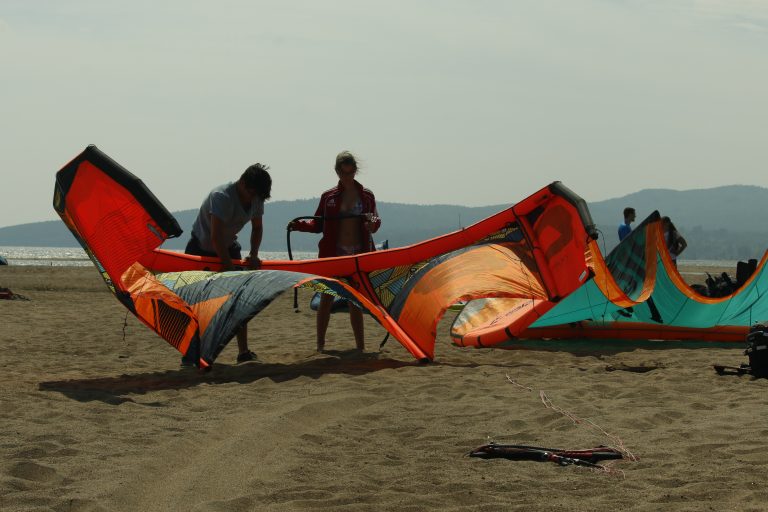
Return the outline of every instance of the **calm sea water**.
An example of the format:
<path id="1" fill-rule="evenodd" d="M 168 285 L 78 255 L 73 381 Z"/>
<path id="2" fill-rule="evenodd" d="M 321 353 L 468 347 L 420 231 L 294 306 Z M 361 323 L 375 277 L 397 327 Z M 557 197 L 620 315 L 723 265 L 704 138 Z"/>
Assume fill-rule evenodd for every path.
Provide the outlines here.
<path id="1" fill-rule="evenodd" d="M 0 246 L 0 255 L 5 257 L 11 265 L 18 265 L 33 266 L 37 265 L 50 266 L 88 266 L 93 265 L 82 248 L 28 247 Z M 722 267 L 733 268 L 735 273 L 737 261 L 699 260 L 680 260 L 680 264 L 689 267 Z M 287 252 L 269 252 L 260 252 L 261 258 L 267 260 L 288 260 Z M 311 259 L 316 257 L 316 252 L 295 251 L 293 259 Z M 690 273 L 696 274 L 696 271 Z"/>
<path id="2" fill-rule="evenodd" d="M 29 247 L 0 246 L 0 256 L 5 257 L 10 265 L 29 266 L 64 266 L 68 267 L 77 266 L 91 266 L 92 262 L 81 248 Z M 265 260 L 288 260 L 288 252 L 260 252 L 260 257 Z M 294 251 L 294 259 L 310 259 L 316 257 L 317 252 Z"/>

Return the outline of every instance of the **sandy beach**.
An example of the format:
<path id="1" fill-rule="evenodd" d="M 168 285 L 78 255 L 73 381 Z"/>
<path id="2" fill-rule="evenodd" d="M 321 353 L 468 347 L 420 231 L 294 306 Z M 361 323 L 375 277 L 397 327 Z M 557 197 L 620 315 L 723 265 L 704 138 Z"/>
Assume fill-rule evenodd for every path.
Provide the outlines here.
<path id="1" fill-rule="evenodd" d="M 440 325 L 435 364 L 420 366 L 392 339 L 381 352 L 374 352 L 385 332 L 369 318 L 366 325 L 369 355 L 355 356 L 347 316 L 335 315 L 331 322 L 329 354 L 314 354 L 314 318 L 303 292 L 301 313 L 293 313 L 290 294 L 284 294 L 250 324 L 251 345 L 260 361 L 234 366 L 236 347 L 231 343 L 208 375 L 179 368 L 179 353 L 130 315 L 109 292 L 94 268 L 0 267 L 0 283 L 32 301 L 0 301 L 0 510 L 108 511 L 415 510 L 768 510 L 764 472 L 768 466 L 768 380 L 715 375 L 711 363 L 738 364 L 746 360 L 742 346 L 686 345 L 574 342 L 557 351 L 531 342 L 525 350 L 461 349 L 449 345 L 447 319 Z M 556 405 L 618 437 L 640 460 L 618 462 L 612 475 L 547 463 L 473 459 L 465 454 L 490 440 L 566 448 L 586 448 L 615 442 L 585 423 L 577 424 L 542 403 L 540 390 Z"/>

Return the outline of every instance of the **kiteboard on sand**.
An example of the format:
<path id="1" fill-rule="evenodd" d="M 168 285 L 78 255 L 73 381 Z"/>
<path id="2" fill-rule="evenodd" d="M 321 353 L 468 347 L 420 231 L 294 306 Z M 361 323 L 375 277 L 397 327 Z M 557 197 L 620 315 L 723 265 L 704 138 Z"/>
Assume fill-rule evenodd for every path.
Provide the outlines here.
<path id="1" fill-rule="evenodd" d="M 713 369 L 720 375 L 739 375 L 752 374 L 753 371 L 751 367 L 748 365 L 743 364 L 739 366 L 733 366 L 713 364 Z"/>
<path id="2" fill-rule="evenodd" d="M 564 466 L 573 465 L 593 468 L 604 469 L 598 462 L 606 460 L 616 460 L 624 458 L 622 453 L 615 449 L 603 446 L 581 450 L 574 450 L 556 449 L 525 445 L 505 444 L 498 444 L 493 442 L 477 448 L 469 453 L 469 456 L 487 459 L 492 458 L 504 458 L 509 460 L 549 462 L 553 462 Z"/>

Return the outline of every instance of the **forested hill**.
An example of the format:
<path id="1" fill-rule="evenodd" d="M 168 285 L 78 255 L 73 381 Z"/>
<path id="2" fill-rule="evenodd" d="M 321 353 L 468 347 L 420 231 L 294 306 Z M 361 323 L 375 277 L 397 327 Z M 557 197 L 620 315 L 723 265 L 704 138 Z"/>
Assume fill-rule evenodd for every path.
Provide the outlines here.
<path id="1" fill-rule="evenodd" d="M 656 208 L 664 215 L 669 215 L 689 242 L 685 259 L 745 259 L 751 257 L 759 258 L 768 246 L 768 228 L 765 211 L 768 204 L 768 189 L 754 186 L 728 186 L 709 189 L 682 191 L 659 189 L 644 190 L 619 198 L 590 203 L 592 215 L 604 235 L 605 246 L 609 251 L 617 242 L 616 229 L 622 218 L 622 211 L 627 205 L 637 209 L 638 222 Z M 379 202 L 379 212 L 383 220 L 382 228 L 376 236 L 377 241 L 388 239 L 391 246 L 403 246 L 459 229 L 499 211 L 510 205 L 497 205 L 481 207 L 467 207 L 452 205 L 419 205 Z M 76 246 L 77 242 L 60 221 L 48 221 L 0 228 L 0 246 L 42 246 L 59 247 Z M 293 218 L 314 213 L 318 200 L 314 199 L 268 202 L 265 214 L 265 231 L 262 249 L 268 251 L 283 251 L 286 246 L 286 224 Z M 180 239 L 167 241 L 165 248 L 183 249 L 197 210 L 185 210 L 174 213 L 185 233 Z M 318 236 L 304 233 L 293 233 L 292 240 L 293 250 L 315 250 Z"/>

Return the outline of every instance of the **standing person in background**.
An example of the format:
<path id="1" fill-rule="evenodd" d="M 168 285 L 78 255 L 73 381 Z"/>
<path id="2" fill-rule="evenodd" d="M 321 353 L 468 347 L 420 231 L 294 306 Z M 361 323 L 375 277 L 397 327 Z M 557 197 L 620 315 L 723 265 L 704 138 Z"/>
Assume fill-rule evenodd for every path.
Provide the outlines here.
<path id="1" fill-rule="evenodd" d="M 632 231 L 631 223 L 635 221 L 636 217 L 636 213 L 634 208 L 628 207 L 623 210 L 624 222 L 618 226 L 618 230 L 619 242 L 623 241 Z"/>
<path id="2" fill-rule="evenodd" d="M 661 218 L 663 237 L 670 254 L 673 263 L 676 267 L 678 257 L 687 247 L 687 241 L 680 234 L 668 215 Z"/>
<path id="3" fill-rule="evenodd" d="M 319 258 L 351 255 L 374 251 L 375 247 L 371 235 L 379 229 L 381 222 L 377 212 L 374 194 L 368 189 L 363 187 L 355 178 L 358 173 L 357 159 L 350 152 L 344 151 L 337 155 L 334 169 L 339 180 L 337 185 L 322 194 L 315 215 L 319 219 L 295 221 L 288 227 L 293 230 L 324 234 L 319 243 Z M 325 348 L 327 331 L 334 297 L 322 293 L 317 315 L 317 351 L 322 352 Z M 350 320 L 358 352 L 364 351 L 364 328 L 362 311 L 350 302 L 349 306 Z"/>
<path id="4" fill-rule="evenodd" d="M 618 226 L 618 231 L 619 241 L 621 242 L 630 235 L 633 229 L 631 225 L 636 219 L 636 213 L 634 208 L 628 207 L 623 210 L 624 222 Z M 663 323 L 663 320 L 653 300 L 650 296 L 646 302 L 651 315 L 651 320 L 658 323 Z M 634 308 L 630 307 L 620 311 L 619 314 L 630 317 L 634 314 Z"/>
<path id="5" fill-rule="evenodd" d="M 203 201 L 192 229 L 191 238 L 186 246 L 185 253 L 195 255 L 220 258 L 223 272 L 234 270 L 233 260 L 242 260 L 240 244 L 237 240 L 237 235 L 247 223 L 251 224 L 249 267 L 254 270 L 262 265 L 258 255 L 263 233 L 262 217 L 264 212 L 264 202 L 270 198 L 272 181 L 267 166 L 257 163 L 247 168 L 236 182 L 231 182 L 214 188 Z M 247 335 L 247 324 L 237 332 L 238 354 L 237 363 L 253 360 L 257 356 L 248 348 Z M 182 366 L 191 366 L 195 364 L 195 354 L 187 354 L 182 359 Z"/>

